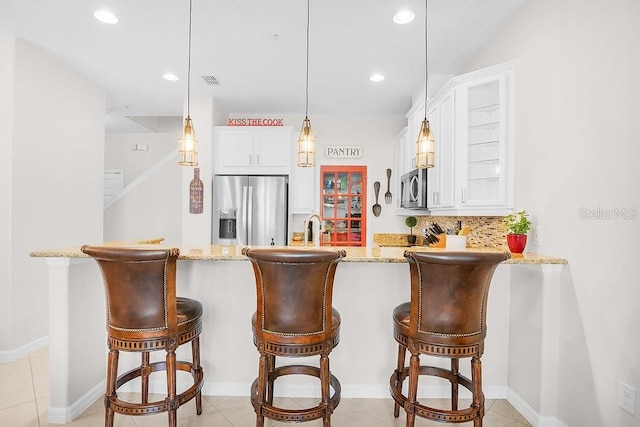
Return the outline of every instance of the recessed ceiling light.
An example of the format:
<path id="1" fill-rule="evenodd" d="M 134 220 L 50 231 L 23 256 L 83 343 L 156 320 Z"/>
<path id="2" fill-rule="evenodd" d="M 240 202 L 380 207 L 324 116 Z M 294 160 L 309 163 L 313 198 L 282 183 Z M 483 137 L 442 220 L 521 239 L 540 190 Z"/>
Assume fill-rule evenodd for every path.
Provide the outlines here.
<path id="1" fill-rule="evenodd" d="M 411 22 L 415 17 L 415 13 L 409 10 L 401 10 L 394 15 L 393 20 L 395 23 L 400 24 L 405 24 Z"/>
<path id="2" fill-rule="evenodd" d="M 118 18 L 115 15 L 108 11 L 104 10 L 99 10 L 95 12 L 94 13 L 94 17 L 100 21 L 104 23 L 111 24 L 115 24 L 119 22 Z"/>
<path id="3" fill-rule="evenodd" d="M 178 76 L 170 72 L 168 72 L 163 74 L 163 78 L 166 80 L 171 81 L 175 81 L 179 80 Z"/>
<path id="4" fill-rule="evenodd" d="M 380 82 L 384 80 L 385 78 L 385 76 L 381 74 L 377 73 L 372 75 L 369 78 L 370 81 L 375 82 Z"/>

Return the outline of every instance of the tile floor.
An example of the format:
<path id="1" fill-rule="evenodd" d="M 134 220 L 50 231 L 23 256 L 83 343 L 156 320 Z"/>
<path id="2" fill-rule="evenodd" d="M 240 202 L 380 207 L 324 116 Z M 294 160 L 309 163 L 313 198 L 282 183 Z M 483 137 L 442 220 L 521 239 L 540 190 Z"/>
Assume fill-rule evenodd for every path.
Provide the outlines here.
<path id="1" fill-rule="evenodd" d="M 46 347 L 18 361 L 0 364 L 0 426 L 15 427 L 29 427 L 50 426 L 46 421 L 49 391 L 48 352 Z M 196 417 L 194 400 L 178 410 L 178 418 L 180 427 L 195 426 L 228 427 L 251 427 L 255 425 L 255 416 L 248 397 L 203 396 L 203 414 Z M 332 418 L 332 426 L 337 427 L 403 427 L 406 420 L 402 414 L 397 420 L 393 416 L 393 401 L 389 399 L 342 399 Z M 523 427 L 531 425 L 505 400 L 486 400 L 487 412 L 483 421 L 486 427 Z M 116 414 L 115 421 L 116 427 L 153 427 L 167 425 L 166 414 L 136 417 L 129 417 Z M 103 426 L 104 421 L 102 399 L 99 399 L 79 417 L 66 426 L 83 427 Z M 310 406 L 309 399 L 282 398 L 277 404 L 283 407 Z M 264 426 L 275 427 L 298 425 L 312 427 L 322 426 L 321 420 L 300 424 L 279 423 L 267 420 Z M 417 418 L 416 423 L 418 427 L 444 425 Z M 437 406 L 444 403 L 431 399 L 426 404 Z M 464 427 L 470 427 L 472 423 L 457 424 Z M 132 394 L 123 398 L 136 398 Z"/>

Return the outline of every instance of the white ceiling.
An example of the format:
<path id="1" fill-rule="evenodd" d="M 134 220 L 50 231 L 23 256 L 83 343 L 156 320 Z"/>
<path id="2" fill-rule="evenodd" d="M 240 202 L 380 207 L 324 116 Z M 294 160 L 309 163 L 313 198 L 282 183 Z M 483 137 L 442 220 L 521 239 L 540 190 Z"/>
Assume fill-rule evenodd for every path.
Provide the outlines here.
<path id="1" fill-rule="evenodd" d="M 133 131 L 141 127 L 124 116 L 181 116 L 187 88 L 187 49 L 189 0 L 0 0 L 0 34 L 13 34 L 41 47 L 105 88 L 107 96 L 107 123 L 111 131 Z M 424 83 L 424 0 L 311 0 L 309 116 L 329 113 L 404 114 L 410 106 L 411 98 Z M 193 0 L 191 96 L 212 96 L 231 114 L 305 114 L 305 60 L 306 0 Z M 457 75 L 477 51 L 512 15 L 525 0 L 429 0 L 429 73 L 435 83 L 437 75 Z M 392 22 L 393 13 L 403 8 L 413 9 L 417 16 L 411 24 L 399 25 Z M 107 8 L 120 18 L 117 25 L 102 24 L 93 17 L 93 11 Z M 387 77 L 382 83 L 372 83 L 367 78 L 374 72 L 382 73 Z M 181 78 L 176 82 L 167 82 L 161 75 L 169 70 Z M 208 86 L 200 76 L 215 76 L 220 86 Z"/>

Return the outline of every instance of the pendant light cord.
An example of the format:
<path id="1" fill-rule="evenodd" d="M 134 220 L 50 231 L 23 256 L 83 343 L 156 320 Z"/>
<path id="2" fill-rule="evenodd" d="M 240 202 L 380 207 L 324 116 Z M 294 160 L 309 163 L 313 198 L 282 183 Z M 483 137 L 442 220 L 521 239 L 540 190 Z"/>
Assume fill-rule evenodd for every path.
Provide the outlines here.
<path id="1" fill-rule="evenodd" d="M 425 100 L 424 98 L 425 106 L 425 121 L 427 118 L 427 102 L 428 80 L 428 40 L 427 19 L 428 15 L 427 10 L 428 0 L 425 0 Z"/>
<path id="2" fill-rule="evenodd" d="M 192 26 L 192 0 L 189 0 L 189 23 L 188 46 L 188 72 L 187 81 L 188 85 L 187 98 L 187 117 L 191 116 L 190 115 L 190 84 L 191 62 L 191 48 Z"/>
<path id="3" fill-rule="evenodd" d="M 308 116 L 308 111 L 309 89 L 309 37 L 310 15 L 310 0 L 307 0 L 307 14 L 306 37 L 306 93 L 305 100 L 306 98 L 305 105 L 305 118 L 309 117 Z"/>

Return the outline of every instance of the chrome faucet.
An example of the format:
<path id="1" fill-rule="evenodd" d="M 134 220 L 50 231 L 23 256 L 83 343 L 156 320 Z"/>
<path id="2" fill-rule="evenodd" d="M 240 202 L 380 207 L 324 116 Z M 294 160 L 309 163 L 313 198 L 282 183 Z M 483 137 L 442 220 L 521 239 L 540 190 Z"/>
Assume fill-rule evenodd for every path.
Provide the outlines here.
<path id="1" fill-rule="evenodd" d="M 315 218 L 317 219 L 319 224 L 317 233 L 314 233 L 313 242 L 314 246 L 320 246 L 320 238 L 322 223 L 321 217 L 317 214 L 313 214 L 305 220 L 304 225 L 304 239 L 303 237 L 304 246 L 308 246 L 308 239 L 307 235 L 308 233 L 309 223 Z"/>

